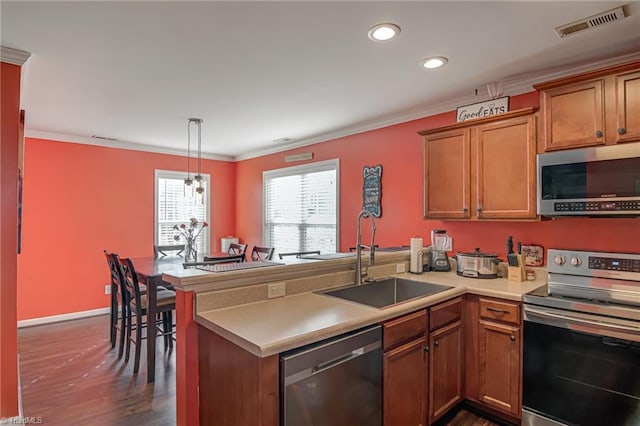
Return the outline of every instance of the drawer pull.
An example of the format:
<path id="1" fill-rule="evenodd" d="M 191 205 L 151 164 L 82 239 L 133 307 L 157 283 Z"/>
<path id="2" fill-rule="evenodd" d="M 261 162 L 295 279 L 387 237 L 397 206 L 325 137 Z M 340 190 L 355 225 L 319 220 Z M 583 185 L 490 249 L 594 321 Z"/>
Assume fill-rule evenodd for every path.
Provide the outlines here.
<path id="1" fill-rule="evenodd" d="M 515 335 L 510 335 L 510 339 L 511 341 L 515 341 L 516 339 Z"/>
<path id="2" fill-rule="evenodd" d="M 511 311 L 500 309 L 495 308 L 490 306 L 489 306 L 485 308 L 491 312 L 507 314 L 511 313 L 509 312 Z"/>

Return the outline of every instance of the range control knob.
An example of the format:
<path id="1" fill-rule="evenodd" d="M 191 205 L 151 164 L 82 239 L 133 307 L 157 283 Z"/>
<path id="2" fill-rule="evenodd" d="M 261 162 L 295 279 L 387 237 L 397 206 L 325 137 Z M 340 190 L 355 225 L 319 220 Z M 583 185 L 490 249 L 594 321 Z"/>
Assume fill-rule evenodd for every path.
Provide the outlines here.
<path id="1" fill-rule="evenodd" d="M 578 257 L 572 257 L 571 261 L 571 265 L 578 267 L 582 264 L 582 260 Z"/>
<path id="2" fill-rule="evenodd" d="M 557 265 L 564 265 L 566 261 L 564 257 L 559 255 L 555 256 L 554 260 Z"/>

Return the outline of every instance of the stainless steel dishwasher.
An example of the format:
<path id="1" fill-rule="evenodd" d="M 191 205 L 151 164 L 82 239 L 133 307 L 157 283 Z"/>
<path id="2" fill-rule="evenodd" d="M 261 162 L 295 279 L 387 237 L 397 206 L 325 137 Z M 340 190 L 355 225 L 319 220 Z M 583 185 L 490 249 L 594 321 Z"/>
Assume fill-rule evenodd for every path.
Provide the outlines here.
<path id="1" fill-rule="evenodd" d="M 374 326 L 343 335 L 282 354 L 280 358 L 281 414 L 281 424 L 286 426 L 313 425 L 382 425 L 382 375 L 381 326 Z"/>

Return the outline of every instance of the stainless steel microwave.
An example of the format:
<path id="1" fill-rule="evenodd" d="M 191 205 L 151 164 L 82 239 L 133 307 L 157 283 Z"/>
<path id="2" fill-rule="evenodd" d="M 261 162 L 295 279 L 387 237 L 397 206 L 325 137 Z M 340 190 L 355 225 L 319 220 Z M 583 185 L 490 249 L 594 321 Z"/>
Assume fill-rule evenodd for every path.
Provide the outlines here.
<path id="1" fill-rule="evenodd" d="M 545 216 L 640 216 L 640 143 L 630 143 L 617 145 L 567 150 L 537 155 L 537 184 L 538 214 Z"/>

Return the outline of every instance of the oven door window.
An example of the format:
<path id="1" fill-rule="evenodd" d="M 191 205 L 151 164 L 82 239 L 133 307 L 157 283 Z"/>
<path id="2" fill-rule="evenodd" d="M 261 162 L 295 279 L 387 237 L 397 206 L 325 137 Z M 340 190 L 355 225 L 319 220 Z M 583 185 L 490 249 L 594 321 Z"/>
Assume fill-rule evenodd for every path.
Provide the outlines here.
<path id="1" fill-rule="evenodd" d="M 587 426 L 614 425 L 640 425 L 640 343 L 616 338 L 593 335 L 533 322 L 524 321 L 523 404 L 529 410 L 564 423 Z"/>

